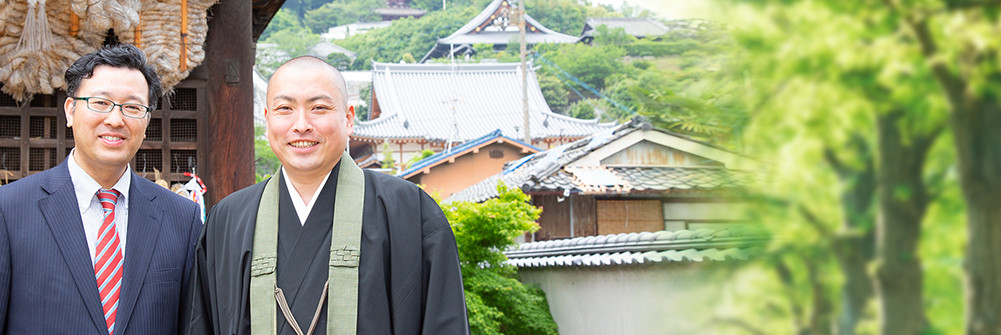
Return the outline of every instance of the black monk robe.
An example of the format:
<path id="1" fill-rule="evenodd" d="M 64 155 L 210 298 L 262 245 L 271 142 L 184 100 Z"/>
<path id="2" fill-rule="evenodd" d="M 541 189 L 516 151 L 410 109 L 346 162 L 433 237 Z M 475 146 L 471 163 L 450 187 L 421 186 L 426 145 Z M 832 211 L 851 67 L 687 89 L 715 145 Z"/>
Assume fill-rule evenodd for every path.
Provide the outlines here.
<path id="1" fill-rule="evenodd" d="M 365 192 L 359 274 L 357 334 L 468 334 L 468 327 L 455 240 L 449 225 L 439 207 L 428 195 L 411 183 L 377 172 L 365 171 Z M 184 314 L 187 334 L 251 334 L 249 293 L 251 254 L 257 210 L 265 185 L 265 181 L 234 193 L 221 201 L 210 212 L 197 247 L 191 285 L 191 304 Z M 284 292 L 296 319 L 303 328 L 308 328 L 327 278 L 331 234 L 337 234 L 331 228 L 337 171 L 336 167 L 323 189 L 317 192 L 315 205 L 301 227 L 284 182 L 280 179 L 277 282 Z M 276 315 L 279 334 L 295 334 L 279 310 Z M 326 332 L 326 307 L 323 307 L 315 334 Z"/>

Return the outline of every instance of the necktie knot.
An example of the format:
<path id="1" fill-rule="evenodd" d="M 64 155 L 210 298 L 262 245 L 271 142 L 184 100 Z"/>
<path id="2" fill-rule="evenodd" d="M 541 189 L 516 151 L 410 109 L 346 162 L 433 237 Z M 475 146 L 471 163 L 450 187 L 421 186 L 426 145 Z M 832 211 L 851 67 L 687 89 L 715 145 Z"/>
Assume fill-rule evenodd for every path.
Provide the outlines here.
<path id="1" fill-rule="evenodd" d="M 108 210 L 114 210 L 116 202 L 121 195 L 121 193 L 114 189 L 110 189 L 106 190 L 102 189 L 97 192 L 97 196 L 103 209 Z"/>

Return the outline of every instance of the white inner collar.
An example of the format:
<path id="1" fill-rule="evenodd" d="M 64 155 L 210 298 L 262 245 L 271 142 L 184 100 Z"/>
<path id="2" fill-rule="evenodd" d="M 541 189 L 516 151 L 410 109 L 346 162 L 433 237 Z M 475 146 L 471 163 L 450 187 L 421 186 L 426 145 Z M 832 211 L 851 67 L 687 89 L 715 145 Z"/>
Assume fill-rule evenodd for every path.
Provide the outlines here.
<path id="1" fill-rule="evenodd" d="M 319 185 L 311 198 L 309 203 L 306 203 L 299 194 L 299 193 L 290 180 L 284 167 L 281 168 L 281 173 L 289 191 L 289 195 L 295 208 L 297 214 L 301 225 L 304 225 L 308 216 L 315 204 L 320 192 L 331 175 L 332 171 L 327 174 Z"/>

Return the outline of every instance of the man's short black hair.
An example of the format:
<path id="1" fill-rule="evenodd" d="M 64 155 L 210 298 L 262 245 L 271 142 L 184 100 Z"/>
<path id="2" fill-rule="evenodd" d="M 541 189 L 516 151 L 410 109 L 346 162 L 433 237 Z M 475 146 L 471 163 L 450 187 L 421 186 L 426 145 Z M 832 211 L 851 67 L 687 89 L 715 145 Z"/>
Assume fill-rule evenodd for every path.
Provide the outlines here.
<path id="1" fill-rule="evenodd" d="M 136 46 L 129 44 L 104 45 L 100 50 L 83 56 L 72 64 L 65 73 L 65 78 L 67 85 L 67 95 L 75 97 L 82 80 L 92 77 L 95 67 L 103 65 L 119 68 L 134 69 L 142 73 L 148 86 L 148 103 L 150 108 L 154 110 L 158 108 L 159 99 L 162 94 L 161 81 L 152 66 L 148 65 L 145 54 Z"/>

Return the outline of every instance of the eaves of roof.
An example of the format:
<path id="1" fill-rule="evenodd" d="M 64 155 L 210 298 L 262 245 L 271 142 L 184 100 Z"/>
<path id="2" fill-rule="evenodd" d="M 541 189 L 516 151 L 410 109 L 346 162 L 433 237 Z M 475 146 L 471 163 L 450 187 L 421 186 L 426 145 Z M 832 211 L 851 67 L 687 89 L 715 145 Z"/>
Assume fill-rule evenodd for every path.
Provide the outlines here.
<path id="1" fill-rule="evenodd" d="M 416 139 L 432 142 L 467 142 L 499 128 L 507 138 L 523 138 L 523 108 L 521 71 L 519 63 L 481 64 L 401 64 L 373 63 L 372 80 L 375 94 L 383 115 L 375 120 L 356 122 L 352 138 L 393 139 Z M 530 128 L 533 140 L 553 138 L 579 138 L 613 127 L 615 123 L 601 123 L 598 119 L 584 120 L 554 113 L 547 104 L 536 79 L 534 71 L 529 71 L 528 93 Z"/>
<path id="2" fill-rule="evenodd" d="M 717 249 L 713 248 L 703 250 L 693 249 L 639 252 L 601 253 L 573 255 L 545 256 L 513 259 L 509 259 L 506 263 L 521 268 L 570 267 L 577 267 L 627 265 L 651 264 L 671 262 L 691 262 L 739 260 L 746 260 L 756 254 L 761 254 L 761 248 L 739 248 Z"/>
<path id="3" fill-rule="evenodd" d="M 744 259 L 767 242 L 770 237 L 762 230 L 749 225 L 745 227 L 736 227 L 719 230 L 707 229 L 648 232 L 592 236 L 521 244 L 505 252 L 508 258 L 508 263 L 520 267 L 578 266 L 624 265 L 668 261 L 690 261 Z"/>
<path id="4" fill-rule="evenodd" d="M 507 0 L 494 0 L 489 4 L 476 16 L 449 36 L 439 39 L 420 61 L 422 63 L 429 59 L 445 56 L 448 52 L 450 45 L 493 44 L 508 44 L 511 38 L 519 35 L 518 29 L 514 26 L 512 30 L 496 31 L 476 30 L 486 22 L 493 19 L 501 6 L 508 6 Z M 550 43 L 576 43 L 580 38 L 560 33 L 543 26 L 529 15 L 525 13 L 525 22 L 528 27 L 534 27 L 535 31 L 529 30 L 526 35 L 527 44 Z"/>
<path id="5" fill-rule="evenodd" d="M 528 156 L 520 160 L 508 163 L 504 171 L 449 196 L 444 202 L 461 201 L 480 202 L 497 196 L 496 184 L 501 180 L 509 187 L 517 187 L 528 193 L 566 192 L 577 194 L 631 194 L 636 193 L 715 192 L 736 190 L 760 182 L 760 175 L 750 171 L 708 166 L 617 166 L 573 167 L 572 164 L 588 154 L 639 130 L 650 129 L 649 125 L 637 118 L 627 123 L 566 145 Z M 611 183 L 604 182 L 596 184 L 586 178 L 588 174 L 602 176 L 617 182 Z M 672 133 L 657 129 L 668 134 Z"/>
<path id="6" fill-rule="evenodd" d="M 425 170 L 441 164 L 452 158 L 461 156 L 501 140 L 505 141 L 521 148 L 537 152 L 541 149 L 518 140 L 503 136 L 499 129 L 478 138 L 467 142 L 453 148 L 449 151 L 442 151 L 429 156 L 418 162 L 406 170 L 400 172 L 397 175 L 404 179 L 409 178 Z"/>

